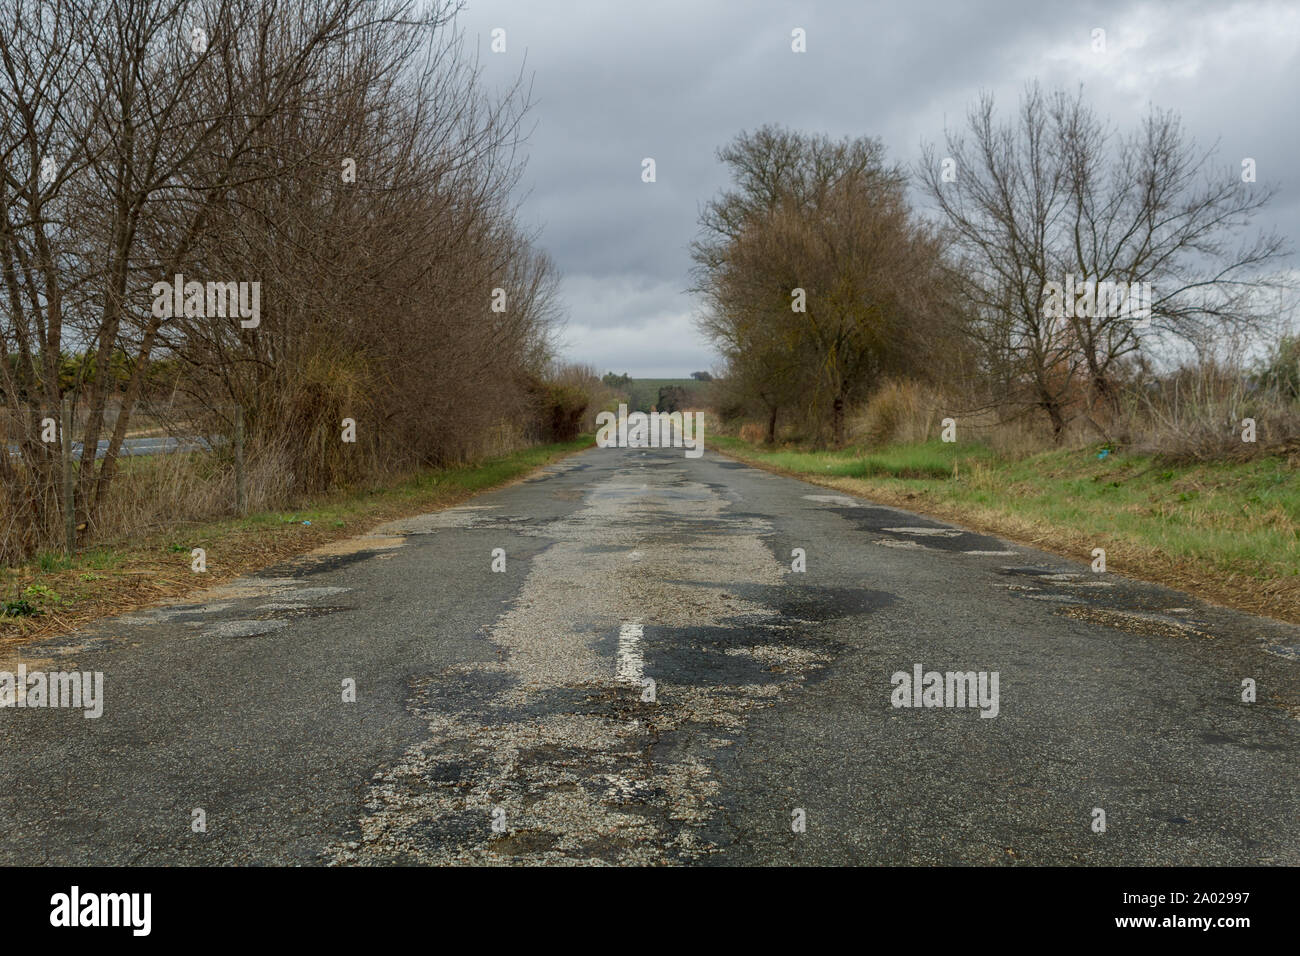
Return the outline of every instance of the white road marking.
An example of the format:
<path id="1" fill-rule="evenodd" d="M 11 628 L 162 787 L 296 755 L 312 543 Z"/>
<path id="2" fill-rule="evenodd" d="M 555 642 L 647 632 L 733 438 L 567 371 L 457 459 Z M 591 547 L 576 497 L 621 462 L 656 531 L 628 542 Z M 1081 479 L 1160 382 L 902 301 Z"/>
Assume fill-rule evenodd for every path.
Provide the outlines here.
<path id="1" fill-rule="evenodd" d="M 995 551 L 973 550 L 963 552 L 968 555 L 981 556 L 1013 556 L 1018 554 L 1019 552 L 1011 550 Z"/>
<path id="2" fill-rule="evenodd" d="M 644 662 L 639 645 L 644 632 L 641 620 L 623 622 L 620 628 L 617 651 L 616 678 L 619 682 L 640 684 L 643 676 Z"/>

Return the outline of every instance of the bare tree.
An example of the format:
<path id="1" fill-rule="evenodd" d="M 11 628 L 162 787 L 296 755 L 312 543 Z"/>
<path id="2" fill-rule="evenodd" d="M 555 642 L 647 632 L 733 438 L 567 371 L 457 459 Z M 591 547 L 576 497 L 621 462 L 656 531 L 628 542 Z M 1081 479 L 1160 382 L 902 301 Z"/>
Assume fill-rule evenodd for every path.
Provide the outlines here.
<path id="1" fill-rule="evenodd" d="M 226 429 L 238 405 L 270 496 L 310 491 L 375 470 L 469 456 L 509 420 L 532 414 L 532 385 L 549 365 L 558 318 L 555 267 L 515 221 L 514 193 L 521 169 L 528 95 L 522 72 L 513 86 L 489 98 L 456 24 L 457 0 L 50 0 L 0 0 L 18 27 L 0 34 L 0 302 L 0 390 L 21 431 L 22 458 L 0 466 L 31 500 L 20 543 L 5 528 L 0 553 L 23 552 L 48 537 L 59 511 L 52 447 L 38 439 L 33 402 L 52 410 L 70 389 L 84 409 L 84 447 L 105 444 L 105 455 L 84 454 L 79 468 L 79 513 L 92 530 L 113 486 L 133 414 L 149 397 L 155 363 L 164 361 L 170 390 L 208 409 L 211 428 Z M 259 288 L 259 322 L 211 305 L 212 287 L 243 284 Z M 178 277 L 207 287 L 207 300 L 174 311 L 158 294 Z M 344 416 L 359 421 L 357 449 L 342 448 L 337 435 Z"/>
<path id="2" fill-rule="evenodd" d="M 1218 332 L 1259 328 L 1268 318 L 1260 292 L 1278 280 L 1265 274 L 1288 250 L 1279 236 L 1262 234 L 1239 244 L 1238 237 L 1274 193 L 1269 187 L 1242 181 L 1236 170 L 1212 168 L 1213 151 L 1201 151 L 1186 137 L 1176 114 L 1153 108 L 1136 133 L 1121 137 L 1086 106 L 1081 93 L 1045 93 L 1035 84 L 1025 90 L 1015 122 L 998 123 L 992 95 L 983 95 L 967 117 L 966 132 L 946 131 L 943 156 L 931 145 L 917 174 L 953 232 L 961 255 L 958 277 L 980 321 L 976 333 L 991 353 L 1000 354 L 1060 435 L 1079 387 L 1085 383 L 1094 403 L 1113 410 L 1117 399 L 1115 376 L 1126 358 L 1146 353 L 1162 335 L 1190 341 Z M 1064 290 L 1064 309 L 1048 307 Z"/>

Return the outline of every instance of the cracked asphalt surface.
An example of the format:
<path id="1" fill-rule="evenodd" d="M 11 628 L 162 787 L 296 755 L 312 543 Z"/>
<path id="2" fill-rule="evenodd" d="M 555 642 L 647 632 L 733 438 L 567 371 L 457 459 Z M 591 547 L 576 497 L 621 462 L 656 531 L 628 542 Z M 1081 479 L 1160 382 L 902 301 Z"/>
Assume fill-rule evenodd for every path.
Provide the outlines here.
<path id="1" fill-rule="evenodd" d="M 120 617 L 0 660 L 0 670 L 103 671 L 104 716 L 59 709 L 0 709 L 0 862 L 8 864 L 784 864 L 1300 864 L 1300 628 L 1207 605 L 1190 596 L 783 477 L 715 455 L 689 460 L 677 449 L 593 449 L 453 510 L 412 518 L 190 599 Z M 998 672 L 999 714 L 986 720 L 975 707 L 894 708 L 891 674 L 923 670 Z M 1242 702 L 1242 680 L 1255 681 L 1257 701 Z M 793 549 L 806 552 L 806 572 L 792 571 Z M 206 832 L 192 832 L 193 810 L 205 812 Z M 1094 809 L 1105 810 L 1106 832 L 1093 832 Z M 356 702 L 343 702 L 343 682 L 355 681 Z"/>

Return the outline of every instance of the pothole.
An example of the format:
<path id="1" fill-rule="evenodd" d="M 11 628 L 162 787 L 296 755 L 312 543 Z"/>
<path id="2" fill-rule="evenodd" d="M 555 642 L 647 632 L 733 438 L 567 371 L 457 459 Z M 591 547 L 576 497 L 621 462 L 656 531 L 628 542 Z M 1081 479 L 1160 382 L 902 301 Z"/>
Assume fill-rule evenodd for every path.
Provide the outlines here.
<path id="1" fill-rule="evenodd" d="M 875 543 L 882 546 L 887 547 L 906 550 L 932 550 L 923 545 L 918 542 L 910 540 L 888 539 L 877 539 Z"/>
<path id="2" fill-rule="evenodd" d="M 266 620 L 237 620 L 220 622 L 210 626 L 201 633 L 200 637 L 211 638 L 249 638 L 263 635 L 287 627 L 289 622 L 281 620 L 270 619 Z"/>
<path id="3" fill-rule="evenodd" d="M 843 507 L 862 507 L 863 503 L 857 499 L 845 496 L 829 495 L 803 495 L 802 499 L 821 503 L 834 504 Z"/>
<path id="4" fill-rule="evenodd" d="M 1185 638 L 1195 636 L 1213 640 L 1213 635 L 1198 629 L 1182 621 L 1154 614 L 1080 605 L 1073 605 L 1060 609 L 1057 613 L 1070 618 L 1127 632 L 1169 637 Z"/>

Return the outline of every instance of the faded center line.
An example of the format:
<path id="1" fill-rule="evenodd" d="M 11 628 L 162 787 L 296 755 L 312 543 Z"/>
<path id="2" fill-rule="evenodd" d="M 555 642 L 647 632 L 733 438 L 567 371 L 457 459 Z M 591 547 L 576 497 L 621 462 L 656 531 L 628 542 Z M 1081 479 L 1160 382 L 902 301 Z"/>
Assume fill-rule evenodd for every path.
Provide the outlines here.
<path id="1" fill-rule="evenodd" d="M 643 627 L 640 620 L 621 623 L 617 649 L 616 678 L 619 682 L 630 683 L 639 685 L 642 681 L 644 662 L 641 652 L 641 639 L 643 635 Z"/>
<path id="2" fill-rule="evenodd" d="M 728 500 L 680 466 L 622 467 L 587 486 L 584 507 L 558 520 L 519 531 L 551 540 L 534 558 L 513 604 L 486 631 L 501 652 L 499 663 L 471 662 L 429 678 L 410 705 L 429 725 L 429 734 L 369 786 L 359 841 L 330 848 L 337 862 L 486 863 L 564 861 L 680 862 L 711 853 L 714 845 L 702 828 L 714 815 L 719 786 L 710 769 L 716 749 L 727 748 L 751 709 L 768 705 L 820 659 L 814 650 L 786 644 L 793 636 L 777 610 L 738 593 L 743 587 L 777 588 L 786 576 L 764 539 L 771 525 L 761 516 L 728 516 Z M 691 630 L 734 628 L 735 641 L 718 653 L 734 659 L 736 680 L 693 679 L 691 667 L 712 652 L 692 643 Z M 646 760 L 652 718 L 655 734 L 669 734 L 681 727 L 708 728 L 708 733 L 691 732 L 692 750 L 667 752 Z M 665 668 L 647 641 L 646 626 L 692 663 Z M 649 701 L 627 690 L 649 677 L 656 681 L 657 699 Z M 457 693 L 471 674 L 492 678 L 492 689 Z M 498 817 L 506 822 L 503 832 L 489 826 Z M 612 649 L 607 642 L 614 626 L 619 636 Z"/>

